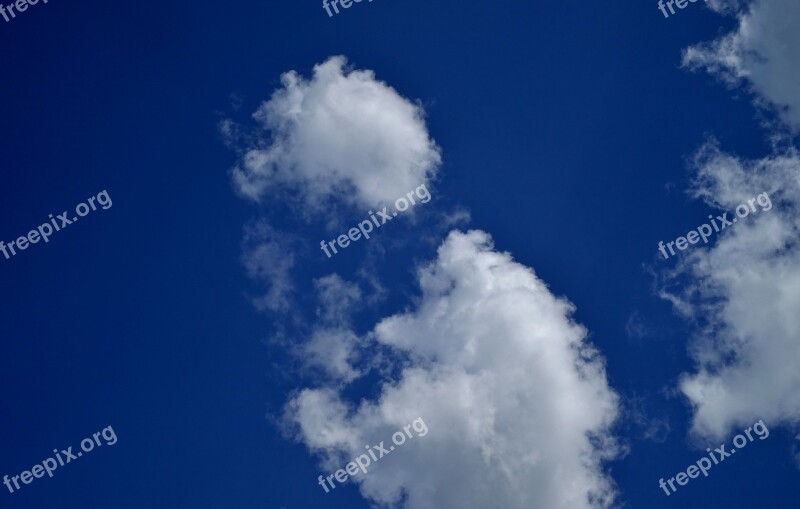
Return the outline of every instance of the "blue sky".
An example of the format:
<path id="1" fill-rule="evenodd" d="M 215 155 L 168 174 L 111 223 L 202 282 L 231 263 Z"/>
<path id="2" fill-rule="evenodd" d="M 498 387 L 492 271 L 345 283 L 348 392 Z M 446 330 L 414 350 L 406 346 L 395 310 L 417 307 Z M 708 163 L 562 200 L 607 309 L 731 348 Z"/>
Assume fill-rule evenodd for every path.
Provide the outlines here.
<path id="1" fill-rule="evenodd" d="M 362 2 L 330 18 L 318 2 L 179 2 L 155 4 L 48 1 L 0 24 L 3 69 L 0 166 L 0 240 L 8 243 L 105 190 L 113 202 L 7 260 L 0 255 L 1 383 L 5 412 L 0 422 L 0 475 L 16 475 L 111 425 L 119 442 L 99 448 L 12 493 L 0 486 L 0 507 L 225 507 L 270 509 L 395 507 L 420 508 L 797 507 L 800 342 L 798 221 L 800 158 L 794 148 L 800 123 L 798 7 L 789 0 L 696 2 L 665 20 L 655 2 Z M 327 495 L 317 481 L 420 416 L 430 430 Z M 775 206 L 665 261 L 657 248 L 765 191 Z M 424 183 L 432 199 L 328 258 L 318 247 Z M 668 496 L 657 486 L 761 419 L 771 433 Z"/>

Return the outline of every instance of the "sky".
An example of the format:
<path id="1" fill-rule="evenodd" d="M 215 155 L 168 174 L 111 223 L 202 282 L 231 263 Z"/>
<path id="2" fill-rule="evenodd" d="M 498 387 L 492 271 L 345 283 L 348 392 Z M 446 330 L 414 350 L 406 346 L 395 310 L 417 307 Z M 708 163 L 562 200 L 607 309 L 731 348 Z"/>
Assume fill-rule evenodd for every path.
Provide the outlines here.
<path id="1" fill-rule="evenodd" d="M 793 0 L 710 0 L 685 4 L 648 2 L 484 2 L 367 0 L 336 9 L 310 1 L 114 3 L 41 1 L 0 19 L 3 73 L 0 124 L 0 324 L 0 384 L 4 395 L 0 423 L 0 507 L 328 509 L 543 509 L 755 507 L 796 508 L 800 463 L 800 215 L 800 34 L 800 4 Z"/>

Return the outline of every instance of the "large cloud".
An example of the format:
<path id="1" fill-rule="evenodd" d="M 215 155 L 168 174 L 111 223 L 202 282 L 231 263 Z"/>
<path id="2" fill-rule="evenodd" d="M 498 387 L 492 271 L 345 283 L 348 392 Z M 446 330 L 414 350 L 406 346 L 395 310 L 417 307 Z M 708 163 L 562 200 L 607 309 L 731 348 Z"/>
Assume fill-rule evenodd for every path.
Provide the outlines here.
<path id="1" fill-rule="evenodd" d="M 719 11 L 736 12 L 740 24 L 737 30 L 711 42 L 693 46 L 684 51 L 684 65 L 694 68 L 706 68 L 732 85 L 744 80 L 748 82 L 761 102 L 778 108 L 784 121 L 794 129 L 800 129 L 800 29 L 800 3 L 796 0 L 756 0 L 749 4 L 749 10 L 741 10 L 739 1 L 727 0 L 715 0 L 710 4 Z"/>
<path id="2" fill-rule="evenodd" d="M 307 80 L 293 71 L 282 74 L 282 86 L 253 115 L 268 132 L 269 139 L 246 151 L 240 163 L 232 172 L 237 189 L 245 196 L 258 201 L 267 191 L 285 189 L 300 193 L 310 207 L 321 208 L 320 201 L 332 196 L 366 207 L 393 201 L 433 178 L 440 164 L 440 151 L 428 134 L 422 108 L 400 95 L 391 87 L 375 78 L 374 72 L 367 70 L 347 71 L 345 57 L 333 57 L 314 67 L 313 79 Z M 230 124 L 223 124 L 223 133 L 231 133 Z"/>
<path id="3" fill-rule="evenodd" d="M 614 457 L 619 450 L 608 432 L 618 413 L 618 396 L 609 388 L 602 360 L 586 340 L 586 330 L 572 321 L 573 305 L 553 295 L 531 269 L 513 261 L 509 254 L 494 251 L 488 234 L 478 231 L 464 233 L 453 231 L 439 248 L 437 260 L 418 272 L 422 296 L 413 310 L 381 320 L 368 337 L 393 353 L 398 368 L 380 384 L 380 397 L 354 407 L 332 389 L 304 389 L 287 406 L 287 419 L 294 425 L 299 439 L 320 456 L 327 475 L 364 452 L 366 444 L 377 444 L 420 416 L 430 430 L 424 438 L 415 439 L 379 462 L 366 474 L 353 477 L 363 495 L 374 502 L 409 509 L 439 509 L 443 507 L 525 509 L 533 507 L 568 509 L 608 507 L 616 492 L 602 468 L 603 460 Z M 358 371 L 339 366 L 346 379 Z"/>
<path id="4" fill-rule="evenodd" d="M 707 250 L 696 246 L 685 256 L 674 275 L 685 276 L 682 290 L 670 296 L 680 309 L 693 315 L 702 331 L 691 349 L 697 364 L 696 372 L 682 376 L 680 387 L 695 409 L 693 429 L 696 436 L 720 438 L 732 429 L 761 419 L 773 425 L 800 423 L 800 293 L 800 157 L 796 151 L 755 161 L 746 161 L 720 151 L 714 142 L 699 151 L 697 161 L 699 173 L 694 192 L 710 205 L 724 211 L 730 211 L 749 198 L 765 192 L 771 197 L 772 209 L 747 218 L 722 231 L 715 245 Z"/>

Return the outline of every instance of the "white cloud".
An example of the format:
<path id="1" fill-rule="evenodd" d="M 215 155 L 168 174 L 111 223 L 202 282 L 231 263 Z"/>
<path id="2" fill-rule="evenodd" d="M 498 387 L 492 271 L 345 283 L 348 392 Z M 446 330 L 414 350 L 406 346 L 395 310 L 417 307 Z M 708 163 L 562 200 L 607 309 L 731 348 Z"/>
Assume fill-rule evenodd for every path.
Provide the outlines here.
<path id="1" fill-rule="evenodd" d="M 357 284 L 345 281 L 335 273 L 313 281 L 320 305 L 316 311 L 320 322 L 312 331 L 310 339 L 299 348 L 298 354 L 303 360 L 306 366 L 320 370 L 333 379 L 347 383 L 353 380 L 363 373 L 355 367 L 360 359 L 359 347 L 362 340 L 348 328 L 351 315 L 362 298 L 362 294 Z"/>
<path id="2" fill-rule="evenodd" d="M 368 337 L 394 353 L 397 371 L 380 386 L 381 397 L 354 407 L 345 402 L 339 393 L 328 389 L 303 389 L 287 406 L 287 419 L 296 425 L 298 438 L 322 458 L 324 471 L 331 473 L 365 451 L 365 447 L 390 438 L 391 434 L 420 416 L 430 430 L 426 437 L 413 440 L 374 465 L 367 474 L 354 477 L 362 494 L 372 502 L 410 509 L 439 509 L 443 507 L 525 509 L 536 507 L 571 509 L 608 507 L 616 493 L 601 464 L 620 452 L 608 431 L 618 414 L 618 397 L 608 386 L 603 361 L 586 340 L 586 330 L 572 321 L 573 305 L 554 296 L 532 270 L 512 260 L 510 254 L 495 252 L 488 234 L 480 231 L 452 232 L 439 248 L 437 260 L 418 272 L 422 296 L 413 310 L 381 320 Z"/>
<path id="3" fill-rule="evenodd" d="M 692 68 L 705 68 L 710 72 L 717 75 L 731 85 L 746 79 L 761 102 L 778 108 L 784 121 L 795 129 L 800 128 L 800 31 L 797 27 L 800 22 L 800 3 L 796 0 L 756 0 L 750 3 L 748 10 L 743 10 L 737 1 L 725 1 L 717 0 L 710 3 L 719 12 L 736 13 L 739 21 L 738 29 L 709 43 L 692 46 L 684 51 L 683 64 Z"/>
<path id="4" fill-rule="evenodd" d="M 800 423 L 800 324 L 800 237 L 800 155 L 795 151 L 754 161 L 746 161 L 721 152 L 713 142 L 700 151 L 698 157 L 699 173 L 694 192 L 713 207 L 729 212 L 746 199 L 764 192 L 769 194 L 773 209 L 754 214 L 721 232 L 715 245 L 707 250 L 696 246 L 684 257 L 674 276 L 688 276 L 689 283 L 680 293 L 672 295 L 681 310 L 690 312 L 702 329 L 691 350 L 697 365 L 696 373 L 682 375 L 680 388 L 695 409 L 692 431 L 696 436 L 722 438 L 733 428 L 762 419 L 770 425 Z"/>
<path id="5" fill-rule="evenodd" d="M 800 372 L 796 369 L 800 356 L 800 258 L 798 210 L 800 203 L 800 157 L 795 149 L 751 162 L 720 151 L 715 141 L 708 143 L 697 154 L 698 177 L 692 193 L 713 207 L 727 212 L 759 193 L 769 193 L 774 209 L 749 217 L 721 233 L 713 248 L 692 248 L 669 279 L 684 288 L 662 293 L 679 311 L 693 318 L 701 329 L 690 350 L 697 366 L 695 372 L 682 375 L 679 387 L 695 409 L 692 430 L 696 437 L 722 438 L 734 428 L 762 419 L 769 424 L 800 424 Z M 800 8 L 797 0 L 712 0 L 708 4 L 717 11 L 738 16 L 738 29 L 711 42 L 688 48 L 684 53 L 684 66 L 707 69 L 733 87 L 745 80 L 759 105 L 777 109 L 783 122 L 796 131 L 800 126 Z"/>
<path id="6" fill-rule="evenodd" d="M 372 207 L 381 202 L 391 202 L 434 177 L 441 161 L 439 149 L 429 135 L 425 125 L 423 109 L 377 79 L 371 70 L 346 70 L 346 59 L 338 55 L 314 67 L 313 77 L 308 81 L 293 70 L 282 75 L 282 86 L 253 116 L 269 133 L 269 141 L 247 151 L 233 173 L 234 182 L 240 193 L 257 201 L 268 191 L 283 189 L 300 192 L 308 207 L 322 209 L 321 201 L 333 196 L 366 207 Z"/>
<path id="7" fill-rule="evenodd" d="M 334 329 L 320 329 L 313 332 L 311 339 L 302 346 L 301 355 L 307 366 L 321 370 L 332 379 L 347 382 L 351 382 L 363 373 L 354 366 L 360 358 L 358 348 L 361 339 L 349 330 L 332 328 Z"/>
<path id="8" fill-rule="evenodd" d="M 358 285 L 345 281 L 337 274 L 333 274 L 320 278 L 314 281 L 314 285 L 320 302 L 320 306 L 317 311 L 317 315 L 326 322 L 340 325 L 346 325 L 353 310 L 353 305 L 361 299 L 362 295 Z"/>
<path id="9" fill-rule="evenodd" d="M 291 297 L 294 291 L 294 284 L 290 274 L 295 262 L 293 252 L 290 246 L 292 241 L 269 225 L 266 221 L 261 220 L 245 228 L 244 245 L 242 260 L 249 277 L 262 283 L 267 287 L 266 294 L 253 299 L 253 305 L 260 310 L 268 310 L 276 312 L 289 310 L 291 302 Z"/>

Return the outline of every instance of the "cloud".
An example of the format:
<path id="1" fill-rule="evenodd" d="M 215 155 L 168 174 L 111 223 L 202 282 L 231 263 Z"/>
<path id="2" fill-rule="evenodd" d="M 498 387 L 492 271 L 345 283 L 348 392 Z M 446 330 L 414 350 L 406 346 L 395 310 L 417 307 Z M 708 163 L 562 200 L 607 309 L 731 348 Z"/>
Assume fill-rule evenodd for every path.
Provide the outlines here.
<path id="1" fill-rule="evenodd" d="M 634 393 L 624 398 L 625 403 L 625 407 L 622 413 L 625 424 L 630 430 L 630 434 L 641 440 L 663 443 L 668 437 L 672 430 L 669 420 L 666 416 L 657 415 L 653 408 L 653 398 Z"/>
<path id="2" fill-rule="evenodd" d="M 488 233 L 452 231 L 439 248 L 437 259 L 417 272 L 422 295 L 412 310 L 380 320 L 367 339 L 392 352 L 396 369 L 379 382 L 380 397 L 352 405 L 337 391 L 329 389 L 303 389 L 286 406 L 286 418 L 294 427 L 296 437 L 321 458 L 323 471 L 331 473 L 365 451 L 365 445 L 376 444 L 420 416 L 430 430 L 426 437 L 407 444 L 379 462 L 365 475 L 353 477 L 363 496 L 375 503 L 410 509 L 428 509 L 446 507 L 524 509 L 539 507 L 570 509 L 608 507 L 616 494 L 612 482 L 603 472 L 603 462 L 620 452 L 609 431 L 619 411 L 618 397 L 608 385 L 603 361 L 586 339 L 586 330 L 572 320 L 573 304 L 554 296 L 532 270 L 514 261 L 509 254 L 495 251 Z"/>
<path id="3" fill-rule="evenodd" d="M 302 346 L 302 357 L 308 367 L 319 369 L 332 379 L 348 383 L 360 376 L 362 372 L 354 366 L 359 358 L 358 346 L 361 339 L 350 330 L 333 328 L 314 330 L 311 339 Z"/>
<path id="4" fill-rule="evenodd" d="M 630 316 L 626 322 L 625 327 L 625 331 L 628 337 L 635 339 L 641 339 L 651 334 L 648 328 L 644 323 L 638 311 Z"/>
<path id="5" fill-rule="evenodd" d="M 689 47 L 683 53 L 683 64 L 691 69 L 704 68 L 733 86 L 745 80 L 757 97 L 759 103 L 777 108 L 784 122 L 796 130 L 800 127 L 800 40 L 800 30 L 796 29 L 800 21 L 800 3 L 795 0 L 755 0 L 749 4 L 749 10 L 745 10 L 738 1 L 714 1 L 709 3 L 719 12 L 736 13 L 739 23 L 738 29 L 713 41 Z"/>
<path id="6" fill-rule="evenodd" d="M 348 383 L 360 376 L 363 372 L 355 367 L 361 356 L 359 349 L 362 340 L 349 329 L 350 318 L 355 306 L 363 297 L 358 285 L 346 281 L 336 274 L 332 274 L 313 281 L 320 305 L 317 310 L 317 316 L 320 321 L 313 329 L 310 339 L 299 347 L 298 353 L 307 367 L 321 371 L 332 379 Z"/>
<path id="7" fill-rule="evenodd" d="M 294 241 L 289 237 L 273 228 L 264 220 L 260 220 L 246 227 L 245 230 L 242 260 L 249 277 L 262 283 L 268 288 L 265 294 L 253 299 L 253 305 L 260 310 L 267 310 L 276 312 L 289 310 L 291 303 L 291 297 L 294 292 L 294 284 L 291 277 L 291 271 L 295 263 L 293 252 L 291 245 Z"/>
<path id="8" fill-rule="evenodd" d="M 269 191 L 286 190 L 299 193 L 308 208 L 321 209 L 323 200 L 331 197 L 340 198 L 363 207 L 372 207 L 381 202 L 391 202 L 434 177 L 441 162 L 440 150 L 430 136 L 425 125 L 423 109 L 383 82 L 377 80 L 372 70 L 346 70 L 346 58 L 337 55 L 314 67 L 313 76 L 309 81 L 293 71 L 282 74 L 282 86 L 255 112 L 254 117 L 268 134 L 268 139 L 247 151 L 232 172 L 234 183 L 240 194 L 258 201 Z M 232 132 L 230 125 L 223 125 L 222 133 Z"/>
<path id="9" fill-rule="evenodd" d="M 333 274 L 320 278 L 314 281 L 314 285 L 320 302 L 320 306 L 317 311 L 317 314 L 323 321 L 340 325 L 346 325 L 349 319 L 354 304 L 358 302 L 362 297 L 362 295 L 358 285 L 345 281 L 337 274 Z"/>
<path id="10" fill-rule="evenodd" d="M 692 192 L 713 207 L 729 211 L 749 198 L 767 192 L 773 205 L 771 211 L 754 214 L 721 232 L 715 245 L 709 248 L 694 247 L 682 260 L 669 279 L 674 282 L 683 277 L 686 286 L 670 295 L 679 309 L 693 317 L 701 331 L 690 349 L 697 369 L 680 377 L 680 389 L 695 409 L 692 430 L 695 436 L 722 438 L 733 428 L 761 419 L 771 424 L 800 424 L 800 371 L 796 368 L 800 354 L 800 258 L 800 156 L 795 150 L 751 162 L 723 152 L 711 141 L 699 151 L 696 160 L 699 172 Z"/>

